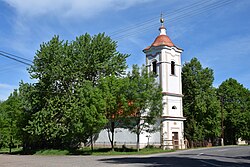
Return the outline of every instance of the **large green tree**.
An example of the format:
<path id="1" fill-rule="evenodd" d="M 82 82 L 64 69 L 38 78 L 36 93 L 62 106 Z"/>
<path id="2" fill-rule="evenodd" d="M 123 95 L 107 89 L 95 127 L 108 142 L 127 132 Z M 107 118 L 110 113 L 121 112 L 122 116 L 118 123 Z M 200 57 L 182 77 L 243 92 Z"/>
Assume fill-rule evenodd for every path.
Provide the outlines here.
<path id="1" fill-rule="evenodd" d="M 162 113 L 162 92 L 160 86 L 156 83 L 154 75 L 147 72 L 147 70 L 144 66 L 141 70 L 137 65 L 133 65 L 133 70 L 126 75 L 128 76 L 118 77 L 114 75 L 107 77 L 102 79 L 98 86 L 100 87 L 102 91 L 105 95 L 104 97 L 106 102 L 106 116 L 109 120 L 107 126 L 108 134 L 111 144 L 112 150 L 114 150 L 114 142 L 115 128 L 120 128 L 129 129 L 133 133 L 137 134 L 137 148 L 139 151 L 139 138 L 140 134 L 144 131 L 151 132 L 157 129 L 155 125 L 156 121 L 158 120 Z"/>
<path id="2" fill-rule="evenodd" d="M 193 142 L 208 140 L 213 140 L 220 136 L 220 104 L 217 98 L 215 89 L 212 86 L 214 78 L 213 75 L 213 70 L 209 68 L 203 68 L 201 64 L 197 58 L 193 58 L 190 62 L 184 64 L 182 70 L 183 97 L 183 107 L 184 115 L 187 119 L 185 122 L 185 135 L 187 139 L 191 142 L 191 147 L 193 146 Z"/>
<path id="3" fill-rule="evenodd" d="M 122 121 L 128 114 L 125 109 L 125 106 L 127 106 L 128 100 L 126 96 L 126 92 L 128 87 L 128 81 L 126 77 L 118 77 L 114 75 L 112 75 L 101 79 L 99 84 L 98 85 L 104 95 L 105 105 L 105 114 L 107 119 L 109 120 L 106 126 L 106 127 L 111 145 L 112 151 L 114 151 L 114 142 L 115 128 L 124 126 L 123 125 L 123 121 Z"/>
<path id="4" fill-rule="evenodd" d="M 34 64 L 29 68 L 30 76 L 38 82 L 31 84 L 22 84 L 21 86 L 23 99 L 27 101 L 23 101 L 25 113 L 27 113 L 22 121 L 24 138 L 29 138 L 31 142 L 25 144 L 33 147 L 35 146 L 40 148 L 49 147 L 49 148 L 68 147 L 74 147 L 78 146 L 80 142 L 85 142 L 87 138 L 98 132 L 102 128 L 106 121 L 104 112 L 105 106 L 105 101 L 103 101 L 103 95 L 96 86 L 101 78 L 114 74 L 117 76 L 122 75 L 126 67 L 126 62 L 127 54 L 122 54 L 117 51 L 117 44 L 104 34 L 100 34 L 92 36 L 86 34 L 76 38 L 71 42 L 60 40 L 58 36 L 53 37 L 50 41 L 41 45 L 34 59 Z"/>
<path id="5" fill-rule="evenodd" d="M 220 85 L 217 91 L 218 93 L 218 97 L 220 98 L 221 102 L 222 109 L 224 117 L 223 116 L 224 126 L 224 132 L 225 144 L 236 144 L 238 138 L 249 140 L 250 138 L 250 91 L 243 86 L 242 84 L 238 83 L 236 79 L 229 78 Z"/>
<path id="6" fill-rule="evenodd" d="M 128 77 L 129 81 L 128 88 L 126 92 L 127 101 L 129 102 L 127 106 L 128 107 L 123 110 L 127 110 L 128 116 L 128 123 L 127 128 L 133 133 L 137 134 L 137 151 L 139 151 L 139 144 L 140 134 L 144 132 L 150 133 L 160 129 L 156 125 L 157 120 L 161 117 L 163 109 L 162 102 L 162 91 L 159 85 L 156 81 L 153 73 L 148 73 L 147 68 L 143 66 L 141 69 L 136 65 L 133 65 L 131 73 L 128 73 Z"/>

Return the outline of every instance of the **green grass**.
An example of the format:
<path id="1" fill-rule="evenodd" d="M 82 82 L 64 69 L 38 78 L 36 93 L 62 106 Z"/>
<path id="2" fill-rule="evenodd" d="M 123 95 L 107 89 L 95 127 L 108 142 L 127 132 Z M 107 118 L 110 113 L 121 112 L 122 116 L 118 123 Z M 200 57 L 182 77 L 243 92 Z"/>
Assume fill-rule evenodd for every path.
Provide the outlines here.
<path id="1" fill-rule="evenodd" d="M 111 149 L 109 148 L 97 148 L 92 151 L 91 150 L 90 148 L 84 148 L 75 150 L 59 149 L 50 149 L 36 150 L 32 150 L 28 152 L 23 152 L 21 148 L 13 148 L 11 154 L 20 154 L 39 155 L 83 155 L 93 155 L 97 156 L 102 155 L 144 155 L 151 154 L 168 152 L 172 152 L 174 150 L 163 150 L 159 148 L 147 148 L 141 149 L 138 153 L 136 149 L 132 149 L 128 148 L 124 149 L 120 148 L 115 148 L 115 151 L 111 151 Z M 7 148 L 3 148 L 5 149 L 0 149 L 0 154 L 9 154 L 9 149 Z"/>
<path id="2" fill-rule="evenodd" d="M 94 149 L 92 152 L 90 148 L 83 148 L 85 149 L 71 150 L 53 150 L 55 149 L 47 150 L 40 150 L 35 152 L 35 155 L 97 155 L 95 156 L 102 155 L 143 155 L 159 153 L 167 152 L 171 152 L 174 150 L 164 150 L 157 148 L 149 148 L 141 149 L 138 153 L 136 149 L 125 149 L 127 150 L 119 149 L 115 149 L 115 151 L 110 151 L 112 150 L 108 148 L 104 148 Z"/>
<path id="3" fill-rule="evenodd" d="M 63 150 L 51 149 L 48 149 L 44 150 L 39 150 L 34 153 L 34 155 L 69 155 L 69 150 Z"/>
<path id="4" fill-rule="evenodd" d="M 9 148 L 1 148 L 0 150 L 0 154 L 9 154 Z M 10 154 L 15 154 L 21 151 L 22 150 L 21 146 L 20 148 L 12 148 L 11 151 L 12 153 Z"/>
<path id="5" fill-rule="evenodd" d="M 122 151 L 118 150 L 112 151 L 110 150 L 106 152 L 103 151 L 99 151 L 99 150 L 93 152 L 93 155 L 143 155 L 154 154 L 159 153 L 172 152 L 175 150 L 163 150 L 159 148 L 143 148 L 145 149 L 141 149 L 138 153 L 136 149 L 131 149 L 128 151 Z"/>

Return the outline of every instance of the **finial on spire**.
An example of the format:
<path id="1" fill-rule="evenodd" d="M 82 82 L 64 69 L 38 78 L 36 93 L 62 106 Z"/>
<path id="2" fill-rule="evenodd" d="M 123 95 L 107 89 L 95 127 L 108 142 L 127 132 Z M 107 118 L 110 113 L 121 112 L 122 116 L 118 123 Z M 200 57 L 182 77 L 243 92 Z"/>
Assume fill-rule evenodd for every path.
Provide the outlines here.
<path id="1" fill-rule="evenodd" d="M 166 35 L 166 27 L 165 29 L 163 22 L 164 24 L 163 13 L 161 13 L 160 24 L 161 22 L 161 27 L 159 28 L 160 32 L 160 35 Z"/>
<path id="2" fill-rule="evenodd" d="M 160 21 L 162 27 L 164 22 L 163 16 L 163 13 L 161 11 L 161 16 Z"/>

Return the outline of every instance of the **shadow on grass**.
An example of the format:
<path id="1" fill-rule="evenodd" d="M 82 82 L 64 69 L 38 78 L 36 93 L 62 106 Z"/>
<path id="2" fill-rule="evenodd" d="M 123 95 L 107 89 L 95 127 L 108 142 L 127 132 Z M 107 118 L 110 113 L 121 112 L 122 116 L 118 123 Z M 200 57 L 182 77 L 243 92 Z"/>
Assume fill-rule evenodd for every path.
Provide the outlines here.
<path id="1" fill-rule="evenodd" d="M 0 154 L 17 155 L 32 155 L 36 153 L 36 150 L 32 150 L 24 151 L 20 149 L 21 150 L 13 150 L 12 152 L 6 151 L 0 151 Z"/>
<path id="2" fill-rule="evenodd" d="M 17 155 L 87 155 L 98 154 L 107 154 L 112 152 L 111 148 L 100 148 L 92 150 L 88 148 L 84 148 L 82 149 L 43 149 L 25 150 L 20 149 L 16 150 L 13 150 L 10 154 L 9 151 L 7 149 L 3 151 L 0 151 L 0 154 Z M 125 152 L 123 153 L 132 152 L 137 152 L 136 149 L 124 148 L 115 148 L 114 152 L 120 153 Z"/>
<path id="3" fill-rule="evenodd" d="M 93 151 L 89 149 L 89 150 L 84 149 L 74 150 L 69 150 L 69 153 L 66 155 L 87 155 L 98 154 L 102 155 L 100 154 L 105 154 L 112 153 L 112 149 L 110 148 L 97 148 L 99 149 L 94 149 Z M 116 148 L 115 147 L 114 152 L 119 153 L 126 153 L 137 152 L 137 150 L 136 149 L 124 148 Z"/>

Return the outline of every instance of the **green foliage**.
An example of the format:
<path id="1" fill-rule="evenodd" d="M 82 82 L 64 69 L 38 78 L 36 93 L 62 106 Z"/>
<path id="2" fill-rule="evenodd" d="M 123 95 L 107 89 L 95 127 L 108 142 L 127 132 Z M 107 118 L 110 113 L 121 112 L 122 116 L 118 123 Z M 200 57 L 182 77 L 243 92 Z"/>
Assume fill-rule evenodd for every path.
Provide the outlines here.
<path id="1" fill-rule="evenodd" d="M 20 140 L 18 135 L 18 131 L 20 130 L 18 125 L 21 112 L 21 107 L 19 94 L 18 94 L 17 90 L 13 90 L 15 91 L 10 95 L 6 101 L 0 103 L 0 148 L 3 147 L 9 147 L 11 153 L 11 149 L 13 146 L 17 146 L 20 145 Z"/>
<path id="2" fill-rule="evenodd" d="M 47 155 L 45 156 L 51 155 L 55 156 L 57 155 L 61 156 L 62 155 L 93 155 L 97 156 L 104 155 L 146 155 L 160 153 L 172 152 L 175 150 L 164 150 L 160 148 L 157 148 L 153 147 L 141 149 L 140 152 L 137 152 L 137 150 L 132 148 L 115 148 L 115 151 L 113 151 L 109 148 L 96 148 L 93 150 L 87 147 L 83 148 L 77 149 L 50 149 L 34 150 L 30 152 L 26 152 L 25 154 L 36 155 Z M 14 148 L 12 154 L 18 154 L 18 155 L 23 153 L 20 148 L 18 149 Z M 8 149 L 0 149 L 0 153 L 3 154 L 4 154 L 8 153 Z"/>
<path id="3" fill-rule="evenodd" d="M 114 136 L 115 128 L 123 126 L 122 123 L 124 122 L 121 120 L 129 114 L 124 110 L 125 105 L 126 106 L 127 106 L 128 100 L 125 93 L 127 89 L 127 86 L 128 82 L 127 78 L 118 77 L 114 75 L 112 75 L 101 79 L 98 85 L 98 86 L 102 91 L 104 95 L 105 107 L 105 111 L 106 117 L 109 121 L 106 127 L 106 128 L 108 132 L 108 136 L 111 143 L 112 150 L 114 150 Z"/>
<path id="4" fill-rule="evenodd" d="M 127 87 L 127 80 L 126 78 L 118 77 L 114 76 L 116 75 L 112 75 L 101 79 L 99 84 L 98 86 L 102 91 L 105 96 L 104 99 L 106 103 L 106 117 L 110 119 L 118 119 L 119 117 L 123 117 L 122 114 L 124 105 L 127 105 L 127 100 L 125 92 Z M 121 110 L 121 112 L 118 111 Z"/>
<path id="5" fill-rule="evenodd" d="M 69 150 L 60 150 L 50 149 L 48 150 L 40 150 L 35 152 L 35 155 L 69 155 Z"/>
<path id="6" fill-rule="evenodd" d="M 221 100 L 222 105 L 224 114 L 224 121 L 225 131 L 224 129 L 225 135 L 225 140 L 226 144 L 236 144 L 237 139 L 240 138 L 248 140 L 250 139 L 250 92 L 248 89 L 244 88 L 242 84 L 238 83 L 235 79 L 229 78 L 229 79 L 223 82 L 219 87 L 217 91 L 218 92 L 218 96 Z"/>
<path id="7" fill-rule="evenodd" d="M 129 115 L 128 123 L 127 128 L 132 132 L 137 134 L 137 148 L 139 151 L 139 135 L 144 131 L 148 132 L 152 132 L 160 128 L 155 126 L 156 122 L 162 114 L 163 109 L 162 102 L 162 91 L 158 83 L 156 83 L 155 79 L 153 74 L 147 72 L 147 70 L 144 66 L 140 69 L 137 65 L 133 65 L 132 72 L 128 74 L 129 83 L 128 88 L 126 92 L 127 100 L 130 104 L 125 109 Z"/>
<path id="8" fill-rule="evenodd" d="M 185 135 L 189 141 L 197 141 L 213 139 L 220 136 L 220 104 L 217 99 L 215 90 L 212 85 L 214 79 L 212 70 L 208 68 L 203 68 L 200 63 L 195 57 L 189 63 L 185 63 L 182 69 L 182 74 L 183 94 L 184 94 L 183 101 L 183 106 L 184 116 L 188 118 L 185 122 Z"/>
<path id="9" fill-rule="evenodd" d="M 126 67 L 126 59 L 128 55 L 120 53 L 116 51 L 117 46 L 115 42 L 103 34 L 92 36 L 86 34 L 76 38 L 76 40 L 71 42 L 60 40 L 58 36 L 53 37 L 50 41 L 41 45 L 34 59 L 34 64 L 29 70 L 31 77 L 37 80 L 37 83 L 31 84 L 20 83 L 20 90 L 22 98 L 23 109 L 21 125 L 22 129 L 22 136 L 24 144 L 24 148 L 28 147 L 35 148 L 67 148 L 78 147 L 81 142 L 87 142 L 89 138 L 100 131 L 106 123 L 106 103 L 103 92 L 96 86 L 101 78 L 114 74 L 117 76 L 122 75 Z"/>
<path id="10" fill-rule="evenodd" d="M 108 133 L 112 148 L 114 151 L 114 131 L 116 127 L 123 128 L 127 128 L 132 132 L 137 134 L 138 142 L 139 145 L 139 135 L 144 131 L 155 130 L 152 125 L 154 125 L 159 117 L 161 116 L 162 110 L 162 94 L 159 85 L 155 82 L 155 78 L 152 74 L 148 74 L 146 69 L 144 66 L 141 70 L 138 66 L 134 65 L 132 72 L 125 77 L 118 77 L 114 75 L 101 79 L 98 86 L 102 91 L 105 95 L 104 99 L 106 102 L 106 116 L 109 120 L 107 127 Z"/>
<path id="11" fill-rule="evenodd" d="M 110 37 L 108 37 L 103 34 L 99 34 L 92 37 L 86 33 L 86 34 L 76 38 L 76 40 L 71 42 L 71 43 L 60 40 L 58 36 L 53 37 L 48 43 L 43 43 L 34 60 L 34 66 L 31 67 L 29 71 L 30 71 L 32 77 L 41 81 L 47 84 L 51 83 L 62 89 L 66 89 L 73 84 L 80 83 L 85 80 L 93 81 L 91 82 L 95 83 L 103 76 L 108 76 L 111 74 L 122 75 L 127 66 L 126 63 L 127 54 L 122 54 L 116 51 L 117 47 L 116 42 L 112 41 Z"/>

